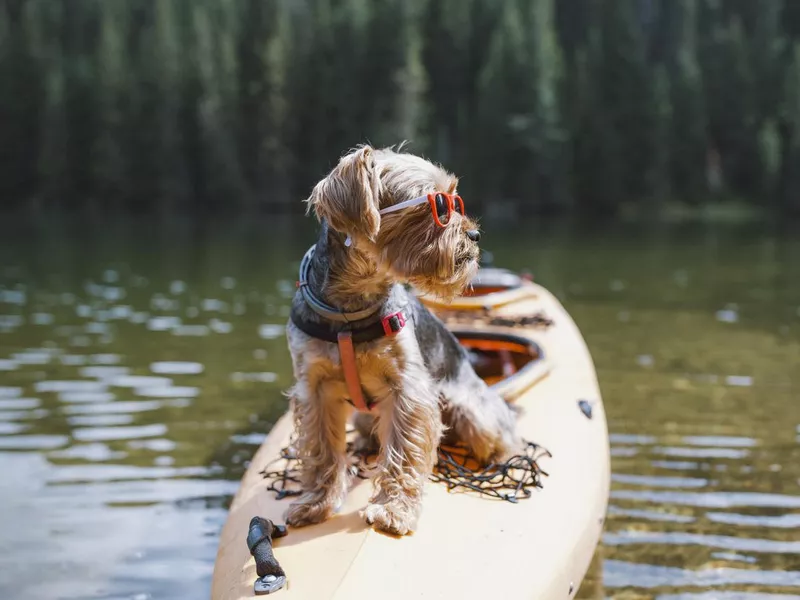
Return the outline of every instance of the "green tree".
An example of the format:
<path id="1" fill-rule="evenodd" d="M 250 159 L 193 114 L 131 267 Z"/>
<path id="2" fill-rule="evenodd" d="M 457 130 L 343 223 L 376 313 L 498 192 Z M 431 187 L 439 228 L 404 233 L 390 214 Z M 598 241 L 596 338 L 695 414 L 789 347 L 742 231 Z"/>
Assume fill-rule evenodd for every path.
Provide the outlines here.
<path id="1" fill-rule="evenodd" d="M 37 192 L 37 158 L 40 151 L 41 117 L 44 107 L 43 75 L 35 56 L 34 39 L 34 26 L 31 17 L 31 4 L 27 2 L 6 0 L 0 4 L 0 79 L 3 83 L 4 93 L 0 94 L 0 176 L 0 197 L 9 199 L 16 206 Z"/>
<path id="2" fill-rule="evenodd" d="M 94 67 L 97 103 L 97 123 L 98 131 L 91 152 L 92 190 L 99 204 L 119 207 L 124 200 L 128 184 L 123 143 L 123 124 L 125 120 L 124 103 L 131 91 L 127 83 L 127 75 L 130 71 L 124 46 L 124 38 L 127 14 L 125 5 L 117 3 L 105 3 L 98 6 L 101 16 L 99 47 L 95 55 L 96 63 Z"/>
<path id="3" fill-rule="evenodd" d="M 750 64 L 745 33 L 738 17 L 733 17 L 730 22 L 717 23 L 703 43 L 702 57 L 710 140 L 711 146 L 720 153 L 725 184 L 729 191 L 746 195 L 757 194 L 759 180 L 758 167 L 757 135 L 758 127 L 755 97 L 755 80 Z"/>
<path id="4" fill-rule="evenodd" d="M 478 119 L 475 128 L 474 148 L 480 152 L 478 162 L 484 169 L 481 178 L 483 196 L 521 201 L 525 208 L 544 209 L 564 200 L 563 178 L 564 140 L 558 98 L 561 59 L 552 21 L 552 0 L 525 2 L 514 0 L 504 3 L 503 15 L 491 44 L 485 70 L 480 81 Z"/>
<path id="5" fill-rule="evenodd" d="M 672 111 L 671 136 L 668 141 L 671 157 L 670 166 L 673 189 L 678 199 L 698 204 L 707 194 L 705 180 L 706 158 L 708 148 L 706 111 L 703 86 L 703 77 L 697 58 L 697 0 L 674 0 L 670 5 L 670 21 L 669 36 L 665 37 L 664 58 L 669 68 L 671 82 L 670 93 Z"/>
<path id="6" fill-rule="evenodd" d="M 286 75 L 287 60 L 285 43 L 287 22 L 282 1 L 247 0 L 240 3 L 241 28 L 237 43 L 237 94 L 238 98 L 237 129 L 238 156 L 249 192 L 255 204 L 269 202 L 271 194 L 277 197 L 287 194 L 285 174 L 286 167 L 283 124 L 287 107 L 284 86 Z"/>
<path id="7" fill-rule="evenodd" d="M 601 64 L 599 68 L 599 101 L 609 128 L 606 151 L 614 154 L 616 164 L 609 171 L 609 186 L 620 202 L 638 202 L 654 193 L 652 182 L 657 140 L 657 128 L 656 109 L 645 41 L 637 16 L 635 0 L 612 0 L 605 3 L 602 12 Z"/>
<path id="8" fill-rule="evenodd" d="M 780 111 L 781 120 L 784 126 L 782 143 L 781 147 L 783 159 L 780 171 L 779 190 L 780 201 L 784 210 L 796 214 L 800 214 L 800 42 L 794 42 L 792 57 L 786 77 Z"/>
<path id="9" fill-rule="evenodd" d="M 597 91 L 600 85 L 599 77 L 601 56 L 599 37 L 595 34 L 590 37 L 586 49 L 576 53 L 574 71 L 569 90 L 570 103 L 572 192 L 577 206 L 585 213 L 597 214 L 612 213 L 618 206 L 622 178 L 617 136 L 605 116 L 602 103 L 598 102 Z"/>

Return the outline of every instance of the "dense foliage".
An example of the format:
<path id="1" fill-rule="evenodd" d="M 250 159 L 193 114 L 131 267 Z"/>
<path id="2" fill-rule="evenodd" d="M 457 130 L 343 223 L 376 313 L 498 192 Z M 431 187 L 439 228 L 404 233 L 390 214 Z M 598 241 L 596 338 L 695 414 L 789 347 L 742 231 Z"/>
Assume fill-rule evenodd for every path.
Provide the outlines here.
<path id="1" fill-rule="evenodd" d="M 102 207 L 165 211 L 207 209 L 232 211 L 297 203 L 345 150 L 362 141 L 384 146 L 409 139 L 411 151 L 423 153 L 458 173 L 471 205 L 503 200 L 529 210 L 572 209 L 609 213 L 624 205 L 649 209 L 669 201 L 703 204 L 734 196 L 761 207 L 800 211 L 800 0 L 213 0 L 0 0 L 0 198 L 3 206 Z"/>

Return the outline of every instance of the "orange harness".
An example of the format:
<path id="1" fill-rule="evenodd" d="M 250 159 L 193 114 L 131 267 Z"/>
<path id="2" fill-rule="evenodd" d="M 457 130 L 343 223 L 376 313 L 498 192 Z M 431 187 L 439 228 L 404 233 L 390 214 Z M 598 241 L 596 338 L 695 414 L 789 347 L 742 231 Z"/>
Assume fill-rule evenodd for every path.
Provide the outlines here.
<path id="1" fill-rule="evenodd" d="M 357 367 L 352 339 L 352 331 L 339 332 L 337 340 L 343 372 L 350 397 L 353 404 L 358 411 L 365 412 L 374 412 L 375 405 L 367 405 L 363 395 Z"/>

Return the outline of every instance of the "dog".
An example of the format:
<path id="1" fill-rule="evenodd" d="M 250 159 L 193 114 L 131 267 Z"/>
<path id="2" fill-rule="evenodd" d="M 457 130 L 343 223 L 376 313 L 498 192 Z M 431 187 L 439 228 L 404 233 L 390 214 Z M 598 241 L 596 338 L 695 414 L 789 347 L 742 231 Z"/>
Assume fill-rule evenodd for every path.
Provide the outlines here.
<path id="1" fill-rule="evenodd" d="M 479 267 L 478 224 L 465 214 L 456 176 L 423 158 L 391 148 L 360 146 L 343 156 L 327 176 L 316 184 L 306 201 L 308 215 L 313 211 L 320 223 L 319 239 L 304 257 L 286 331 L 295 381 L 287 393 L 294 413 L 302 493 L 285 514 L 287 524 L 297 527 L 322 522 L 331 516 L 345 499 L 349 487 L 345 427 L 355 407 L 359 429 L 374 441 L 378 450 L 373 495 L 360 517 L 381 531 L 403 536 L 414 531 L 421 511 L 424 485 L 436 464 L 438 448 L 443 439 L 460 440 L 481 461 L 499 460 L 519 450 L 522 441 L 516 432 L 516 412 L 476 374 L 464 348 L 408 287 L 449 300 L 465 290 Z"/>

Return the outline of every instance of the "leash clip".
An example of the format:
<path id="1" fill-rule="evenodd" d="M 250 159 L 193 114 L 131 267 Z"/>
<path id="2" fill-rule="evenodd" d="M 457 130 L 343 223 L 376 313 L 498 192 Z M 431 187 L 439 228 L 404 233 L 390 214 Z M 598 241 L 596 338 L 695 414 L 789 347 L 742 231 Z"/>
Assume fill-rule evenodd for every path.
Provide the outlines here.
<path id="1" fill-rule="evenodd" d="M 404 327 L 406 323 L 405 316 L 402 311 L 388 315 L 381 320 L 384 332 L 386 336 L 393 336 L 400 332 Z"/>

